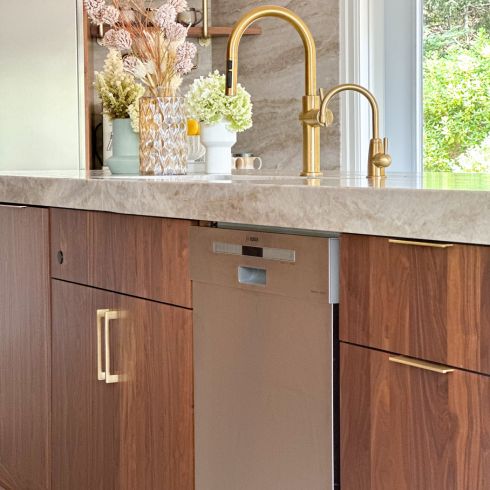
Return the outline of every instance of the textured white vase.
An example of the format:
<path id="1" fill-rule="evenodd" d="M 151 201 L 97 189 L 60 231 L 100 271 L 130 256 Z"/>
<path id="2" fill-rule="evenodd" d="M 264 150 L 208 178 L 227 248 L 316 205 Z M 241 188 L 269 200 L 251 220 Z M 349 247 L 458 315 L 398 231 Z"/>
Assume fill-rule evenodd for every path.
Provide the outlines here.
<path id="1" fill-rule="evenodd" d="M 206 148 L 206 172 L 209 174 L 231 174 L 232 168 L 232 153 L 231 149 L 237 141 L 237 137 L 236 132 L 230 131 L 227 127 L 228 123 L 224 120 L 219 123 L 214 125 L 201 124 L 201 142 Z"/>

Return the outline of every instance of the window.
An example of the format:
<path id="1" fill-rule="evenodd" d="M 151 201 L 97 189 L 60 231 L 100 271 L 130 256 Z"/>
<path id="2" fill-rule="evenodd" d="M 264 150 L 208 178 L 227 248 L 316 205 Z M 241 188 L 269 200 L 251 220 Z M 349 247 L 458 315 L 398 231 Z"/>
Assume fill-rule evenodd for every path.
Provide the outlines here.
<path id="1" fill-rule="evenodd" d="M 423 70 L 424 92 L 423 96 L 424 114 L 424 168 L 429 171 L 490 172 L 490 0 L 424 0 L 424 65 Z"/>
<path id="2" fill-rule="evenodd" d="M 490 0 L 345 0 L 342 4 L 342 54 L 341 73 L 342 81 L 352 81 L 368 87 L 374 92 L 380 103 L 383 133 L 390 137 L 390 151 L 394 160 L 391 172 L 453 171 L 490 172 Z M 343 170 L 365 173 L 366 148 L 369 140 L 369 108 L 353 94 L 344 98 L 342 105 Z"/>

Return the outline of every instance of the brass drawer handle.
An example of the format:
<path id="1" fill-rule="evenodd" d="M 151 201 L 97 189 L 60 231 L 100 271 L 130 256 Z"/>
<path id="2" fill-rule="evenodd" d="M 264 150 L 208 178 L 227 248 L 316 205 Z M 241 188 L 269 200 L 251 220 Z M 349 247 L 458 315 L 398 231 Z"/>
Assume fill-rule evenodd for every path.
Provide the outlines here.
<path id="1" fill-rule="evenodd" d="M 97 312 L 97 377 L 98 381 L 104 381 L 106 378 L 106 374 L 102 368 L 102 321 L 105 317 L 105 314 L 110 311 L 107 309 L 98 309 Z"/>
<path id="2" fill-rule="evenodd" d="M 431 363 L 423 361 L 417 360 L 404 356 L 390 356 L 388 361 L 395 363 L 424 370 L 433 372 L 441 374 L 447 374 L 455 371 L 455 369 L 443 365 Z"/>
<path id="3" fill-rule="evenodd" d="M 407 240 L 389 239 L 389 243 L 392 244 L 405 245 L 421 247 L 444 249 L 450 248 L 454 246 L 454 244 L 433 243 L 427 242 L 411 241 Z"/>
<path id="4" fill-rule="evenodd" d="M 110 321 L 124 318 L 125 316 L 124 312 L 120 311 L 111 311 L 106 311 L 104 316 L 105 320 L 105 382 L 108 384 L 112 384 L 117 383 L 123 381 L 123 376 L 111 374 L 110 369 L 110 362 L 111 358 L 110 347 Z"/>

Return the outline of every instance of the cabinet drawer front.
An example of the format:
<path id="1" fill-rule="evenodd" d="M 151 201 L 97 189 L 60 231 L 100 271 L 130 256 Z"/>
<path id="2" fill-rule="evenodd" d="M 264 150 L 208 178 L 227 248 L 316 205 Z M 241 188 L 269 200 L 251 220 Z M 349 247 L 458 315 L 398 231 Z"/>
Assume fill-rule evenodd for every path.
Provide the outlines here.
<path id="1" fill-rule="evenodd" d="M 188 258 L 190 221 L 114 214 L 110 213 L 55 209 L 51 209 L 51 275 L 55 278 L 185 307 L 191 307 L 191 284 L 189 274 Z"/>
<path id="2" fill-rule="evenodd" d="M 452 244 L 436 244 L 420 242 L 407 242 L 379 237 L 344 235 L 341 242 L 341 305 L 340 332 L 341 340 L 484 373 L 490 373 L 490 247 Z"/>
<path id="3" fill-rule="evenodd" d="M 341 343 L 341 474 L 343 490 L 411 490 L 415 489 L 434 490 L 487 490 L 490 485 L 490 377 L 456 370 L 445 374 L 436 365 L 436 372 L 427 369 L 427 364 L 414 360 L 412 366 L 392 362 L 394 357 L 386 353 Z"/>

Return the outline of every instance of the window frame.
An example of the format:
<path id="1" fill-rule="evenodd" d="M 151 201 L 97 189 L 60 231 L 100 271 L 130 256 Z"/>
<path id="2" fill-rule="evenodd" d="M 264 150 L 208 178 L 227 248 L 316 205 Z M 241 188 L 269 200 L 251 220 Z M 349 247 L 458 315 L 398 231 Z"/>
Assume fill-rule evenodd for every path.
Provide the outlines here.
<path id="1" fill-rule="evenodd" d="M 381 135 L 390 138 L 390 152 L 394 158 L 393 164 L 387 173 L 423 173 L 423 0 L 345 0 L 341 2 L 340 43 L 340 83 L 357 83 L 366 87 L 374 93 L 379 103 L 381 120 L 380 125 Z M 341 108 L 341 171 L 356 174 L 365 174 L 368 148 L 371 135 L 371 119 L 369 105 L 356 94 L 347 94 L 342 97 Z M 399 56 L 397 52 L 402 52 L 404 57 Z M 397 46 L 398 50 L 394 51 L 392 46 Z"/>

